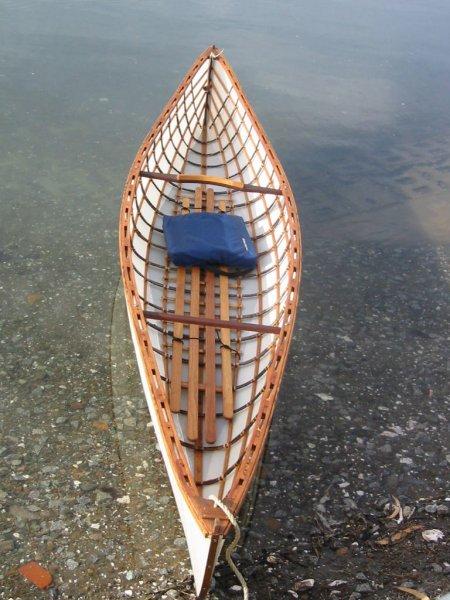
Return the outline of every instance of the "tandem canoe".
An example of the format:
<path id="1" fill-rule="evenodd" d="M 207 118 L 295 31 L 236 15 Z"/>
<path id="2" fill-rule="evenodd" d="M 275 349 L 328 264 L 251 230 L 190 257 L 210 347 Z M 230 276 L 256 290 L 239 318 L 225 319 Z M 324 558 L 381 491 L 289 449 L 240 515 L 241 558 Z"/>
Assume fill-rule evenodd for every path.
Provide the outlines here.
<path id="1" fill-rule="evenodd" d="M 234 72 L 222 52 L 212 45 L 199 56 L 154 124 L 135 157 L 126 182 L 120 212 L 120 259 L 129 321 L 142 384 L 187 541 L 198 599 L 206 597 L 224 539 L 231 527 L 230 520 L 214 499 L 219 499 L 235 516 L 239 513 L 262 457 L 284 369 L 295 321 L 301 270 L 301 235 L 295 199 L 285 173 Z M 231 276 L 225 267 L 219 272 L 198 267 L 177 267 L 169 260 L 163 228 L 163 216 L 204 212 L 236 214 L 242 218 L 258 255 L 254 271 Z"/>

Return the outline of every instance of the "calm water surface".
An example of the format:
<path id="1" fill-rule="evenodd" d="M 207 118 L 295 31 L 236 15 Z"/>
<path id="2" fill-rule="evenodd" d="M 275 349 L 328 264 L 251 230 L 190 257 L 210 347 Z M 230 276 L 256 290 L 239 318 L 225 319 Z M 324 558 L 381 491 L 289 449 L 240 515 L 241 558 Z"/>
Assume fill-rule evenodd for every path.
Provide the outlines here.
<path id="1" fill-rule="evenodd" d="M 14 549 L 7 554 L 7 568 L 34 556 L 70 571 L 70 559 L 79 564 L 92 595 L 107 589 L 93 562 L 86 568 L 85 560 L 103 540 L 91 523 L 108 517 L 101 495 L 92 502 L 79 500 L 79 488 L 101 479 L 112 500 L 131 478 L 119 447 L 113 422 L 110 342 L 113 305 L 118 283 L 117 224 L 121 190 L 129 165 L 144 135 L 198 53 L 212 42 L 224 49 L 286 169 L 300 205 L 305 248 L 306 297 L 334 296 L 338 307 L 340 283 L 363 272 L 350 262 L 364 255 L 366 248 L 381 250 L 388 281 L 390 256 L 402 256 L 408 264 L 409 299 L 423 283 L 412 274 L 425 253 L 428 271 L 440 282 L 448 276 L 444 249 L 449 236 L 450 152 L 450 3 L 436 0 L 234 1 L 48 1 L 0 0 L 0 284 L 2 453 L 6 457 L 0 468 L 3 540 L 14 540 Z M 129 531 L 109 524 L 108 545 L 102 551 L 112 572 L 125 571 L 137 550 L 128 547 Z M 328 252 L 343 257 L 322 288 L 319 266 L 330 260 Z M 30 593 L 5 571 L 5 593 Z M 311 301 L 304 317 L 320 331 L 322 316 Z M 345 327 L 350 328 L 363 318 L 350 310 L 343 315 Z M 28 506 L 29 516 L 11 518 L 11 505 Z M 126 418 L 141 421 L 133 403 L 122 408 Z M 298 360 L 315 352 L 314 343 L 298 350 Z M 62 590 L 72 591 L 74 573 L 62 583 Z M 364 263 L 364 275 L 370 293 L 371 267 Z M 169 531 L 166 551 L 173 555 L 173 540 Z M 134 373 L 134 362 L 130 356 L 122 363 Z M 87 549 L 77 549 L 86 530 Z M 126 424 L 117 437 L 127 442 Z M 143 525 L 141 545 L 150 535 Z M 142 553 L 142 569 L 152 561 Z"/>

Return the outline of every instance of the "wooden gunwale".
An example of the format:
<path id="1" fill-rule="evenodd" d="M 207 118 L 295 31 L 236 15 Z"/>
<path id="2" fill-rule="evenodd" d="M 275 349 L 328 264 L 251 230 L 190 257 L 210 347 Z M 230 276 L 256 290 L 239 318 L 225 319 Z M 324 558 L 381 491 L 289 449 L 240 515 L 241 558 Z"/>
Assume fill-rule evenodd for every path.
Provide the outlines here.
<path id="1" fill-rule="evenodd" d="M 281 373 L 286 359 L 285 349 L 290 341 L 295 314 L 295 296 L 298 289 L 300 273 L 300 235 L 295 207 L 291 190 L 281 167 L 261 127 L 257 121 L 233 73 L 222 56 L 217 59 L 222 64 L 234 85 L 252 123 L 261 139 L 267 153 L 270 157 L 282 187 L 286 207 L 289 213 L 288 218 L 289 225 L 292 229 L 294 238 L 289 254 L 290 260 L 290 297 L 287 302 L 282 324 L 283 329 L 281 338 L 276 345 L 274 353 L 276 365 L 271 365 L 267 375 L 267 387 L 264 392 L 251 441 L 242 458 L 231 490 L 227 497 L 227 503 L 236 511 L 241 504 L 250 481 L 245 480 L 254 473 L 267 433 L 268 425 L 273 409 L 273 402 L 279 387 Z M 125 281 L 129 281 L 134 286 L 126 286 L 132 321 L 138 334 L 139 345 L 146 359 L 146 365 L 150 387 L 156 392 L 155 397 L 158 398 L 158 382 L 160 378 L 157 368 L 152 370 L 150 363 L 156 364 L 148 337 L 148 331 L 142 328 L 142 308 L 133 297 L 135 285 L 129 250 L 130 231 L 126 225 L 129 219 L 133 192 L 136 188 L 137 174 L 140 165 L 142 153 L 167 114 L 170 107 L 175 105 L 183 90 L 183 82 L 170 101 L 143 144 L 132 167 L 125 189 L 123 206 L 124 210 L 121 214 L 121 248 L 121 258 Z M 199 515 L 197 504 L 190 496 L 192 490 L 183 468 L 183 453 L 171 462 L 179 467 L 175 469 L 180 486 L 195 515 Z M 184 85 L 192 78 L 197 69 L 209 56 L 212 48 L 208 48 L 199 58 L 188 73 L 184 81 Z M 171 434 L 164 431 L 167 449 L 171 456 L 177 441 Z M 209 531 L 212 524 L 205 526 L 204 518 L 199 518 L 199 525 Z M 168 428 L 170 433 L 170 415 L 168 415 L 169 424 Z M 245 478 L 239 481 L 241 474 Z"/>

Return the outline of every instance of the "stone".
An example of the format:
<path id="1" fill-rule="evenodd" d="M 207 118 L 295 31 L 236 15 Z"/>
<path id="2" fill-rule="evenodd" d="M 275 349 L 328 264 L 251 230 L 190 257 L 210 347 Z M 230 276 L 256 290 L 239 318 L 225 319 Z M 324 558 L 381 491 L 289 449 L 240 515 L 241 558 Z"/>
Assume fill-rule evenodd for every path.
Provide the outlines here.
<path id="1" fill-rule="evenodd" d="M 300 591 L 313 588 L 315 584 L 315 580 L 311 578 L 309 579 L 302 580 L 295 582 L 295 583 L 293 587 L 295 591 Z"/>
<path id="2" fill-rule="evenodd" d="M 79 565 L 79 563 L 73 559 L 71 558 L 69 558 L 66 562 L 66 567 L 70 570 L 72 571 L 76 569 Z"/>
<path id="3" fill-rule="evenodd" d="M 5 554 L 13 550 L 14 548 L 14 542 L 11 540 L 0 540 L 0 555 Z"/>
<path id="4" fill-rule="evenodd" d="M 11 505 L 9 508 L 9 513 L 13 516 L 18 520 L 25 522 L 39 519 L 38 515 L 24 507 L 19 505 Z"/>
<path id="5" fill-rule="evenodd" d="M 111 493 L 110 495 L 109 493 L 99 490 L 96 493 L 96 502 L 104 502 L 112 499 Z"/>
<path id="6" fill-rule="evenodd" d="M 186 539 L 183 537 L 179 537 L 174 540 L 174 545 L 178 547 L 182 547 L 186 546 Z"/>

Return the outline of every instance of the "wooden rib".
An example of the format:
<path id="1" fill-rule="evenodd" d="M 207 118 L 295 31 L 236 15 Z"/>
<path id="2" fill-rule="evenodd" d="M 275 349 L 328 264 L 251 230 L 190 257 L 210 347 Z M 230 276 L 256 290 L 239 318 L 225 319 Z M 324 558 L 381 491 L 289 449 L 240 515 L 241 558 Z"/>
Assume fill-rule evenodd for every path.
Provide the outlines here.
<path id="1" fill-rule="evenodd" d="M 188 393 L 188 420 L 187 433 L 188 439 L 194 441 L 198 439 L 199 430 L 198 427 L 199 421 L 198 416 L 199 394 L 199 328 L 198 324 L 192 323 L 189 329 L 190 344 L 189 345 L 189 355 L 188 378 L 189 382 Z M 199 318 L 200 292 L 200 269 L 194 266 L 191 270 L 190 312 L 191 317 L 195 318 Z M 201 210 L 202 202 L 202 193 L 200 188 L 195 191 L 195 198 L 194 205 L 196 210 Z"/>
<path id="2" fill-rule="evenodd" d="M 216 440 L 216 379 L 215 356 L 215 330 L 211 327 L 207 327 L 205 331 L 205 405 L 204 409 L 205 413 L 205 439 L 207 443 L 214 443 Z M 208 270 L 205 274 L 205 319 L 214 319 L 215 307 L 215 274 Z M 214 212 L 214 192 L 210 187 L 206 191 L 206 212 Z"/>
<path id="3" fill-rule="evenodd" d="M 184 331 L 183 322 L 175 322 L 173 330 L 172 346 L 173 348 L 172 355 L 171 374 L 170 393 L 169 397 L 171 410 L 178 413 L 180 409 L 181 393 L 182 367 L 183 342 L 182 339 Z M 175 313 L 180 315 L 184 314 L 186 273 L 184 267 L 179 267 L 177 271 L 175 306 Z M 189 198 L 183 198 L 182 203 L 183 208 L 181 213 L 185 214 L 189 212 Z"/>
<path id="4" fill-rule="evenodd" d="M 233 390 L 232 371 L 230 343 L 231 343 L 230 328 L 222 328 L 220 331 L 221 340 L 222 376 L 223 416 L 228 419 L 232 419 L 234 406 L 233 397 Z M 229 279 L 227 275 L 219 275 L 220 293 L 220 318 L 225 321 L 229 321 Z M 223 199 L 219 204 L 219 207 L 222 212 L 226 212 L 226 204 Z M 226 271 L 226 267 L 221 267 L 222 271 Z"/>

